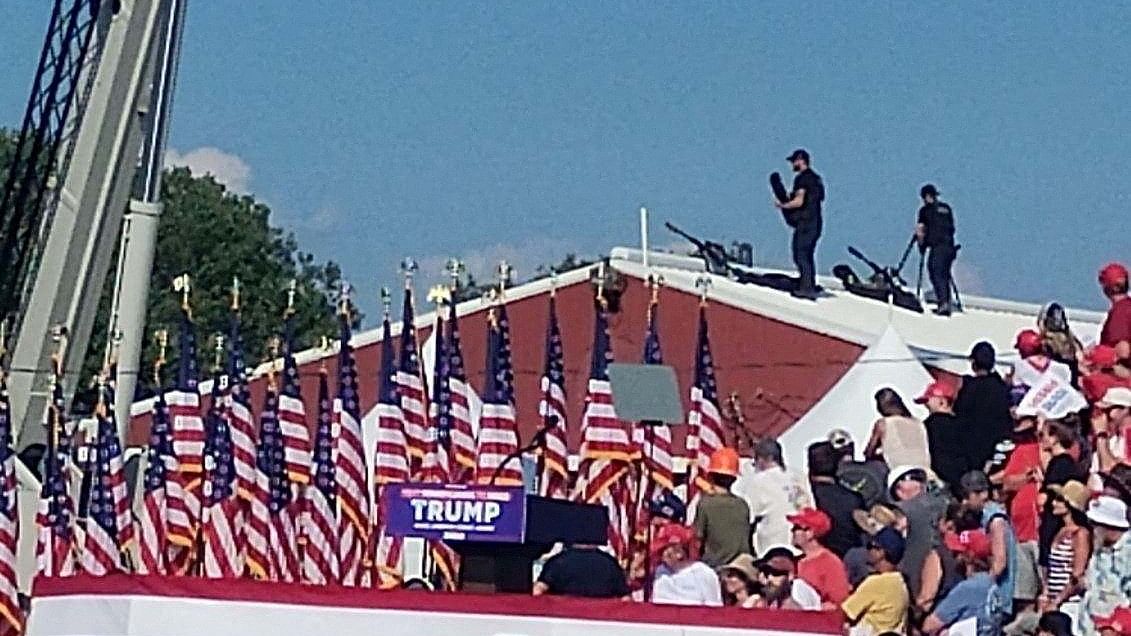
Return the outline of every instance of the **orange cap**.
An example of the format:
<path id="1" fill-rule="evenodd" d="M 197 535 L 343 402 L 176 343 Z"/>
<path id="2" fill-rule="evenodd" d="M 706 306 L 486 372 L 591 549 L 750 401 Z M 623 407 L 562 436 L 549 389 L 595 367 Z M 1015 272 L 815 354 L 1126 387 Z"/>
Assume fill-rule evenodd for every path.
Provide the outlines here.
<path id="1" fill-rule="evenodd" d="M 708 472 L 735 477 L 739 476 L 739 455 L 734 449 L 727 447 L 723 447 L 712 453 L 709 459 Z"/>

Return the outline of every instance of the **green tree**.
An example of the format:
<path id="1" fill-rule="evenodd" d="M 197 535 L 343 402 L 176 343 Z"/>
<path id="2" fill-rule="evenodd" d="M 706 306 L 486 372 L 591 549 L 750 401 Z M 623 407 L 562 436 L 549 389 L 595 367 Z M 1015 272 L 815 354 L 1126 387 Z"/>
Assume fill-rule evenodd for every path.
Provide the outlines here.
<path id="1" fill-rule="evenodd" d="M 268 340 L 281 333 L 289 281 L 296 280 L 295 319 L 296 349 L 316 345 L 324 336 L 333 339 L 337 333 L 336 307 L 341 279 L 340 265 L 332 261 L 319 262 L 310 254 L 300 251 L 294 236 L 270 224 L 270 209 L 250 196 L 233 194 L 210 176 L 193 176 L 187 167 L 166 171 L 163 186 L 164 211 L 161 217 L 147 307 L 146 343 L 141 369 L 150 369 L 158 351 L 152 335 L 158 329 L 168 329 L 170 341 L 166 382 L 172 382 L 178 360 L 176 336 L 180 318 L 180 296 L 171 287 L 175 277 L 188 272 L 192 282 L 191 306 L 199 342 L 198 361 L 203 374 L 212 369 L 214 333 L 227 333 L 233 276 L 240 278 L 242 334 L 247 360 L 253 365 L 268 355 Z M 112 275 L 106 285 L 84 367 L 86 377 L 92 377 L 101 368 L 106 345 L 113 283 Z M 138 383 L 143 395 L 153 392 L 151 374 L 145 371 Z M 353 315 L 354 326 L 360 323 L 360 315 Z"/>

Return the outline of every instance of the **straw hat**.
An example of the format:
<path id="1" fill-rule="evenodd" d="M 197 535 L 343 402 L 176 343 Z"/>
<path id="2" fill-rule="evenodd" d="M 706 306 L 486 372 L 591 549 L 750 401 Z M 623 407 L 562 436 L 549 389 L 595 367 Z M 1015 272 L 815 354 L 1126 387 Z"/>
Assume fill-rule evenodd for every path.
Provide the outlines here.
<path id="1" fill-rule="evenodd" d="M 1068 507 L 1082 513 L 1086 513 L 1091 494 L 1088 489 L 1082 482 L 1071 480 L 1062 485 L 1053 485 L 1049 487 L 1050 491 L 1065 501 Z"/>
<path id="2" fill-rule="evenodd" d="M 874 535 L 885 527 L 893 527 L 898 519 L 897 513 L 892 509 L 882 504 L 875 504 L 868 511 L 860 510 L 852 511 L 853 518 L 857 525 L 865 532 L 870 535 Z"/>
<path id="3" fill-rule="evenodd" d="M 720 573 L 725 575 L 732 571 L 740 574 L 745 577 L 748 581 L 756 581 L 758 577 L 758 573 L 753 555 L 747 554 L 741 554 L 729 563 L 719 568 Z"/>

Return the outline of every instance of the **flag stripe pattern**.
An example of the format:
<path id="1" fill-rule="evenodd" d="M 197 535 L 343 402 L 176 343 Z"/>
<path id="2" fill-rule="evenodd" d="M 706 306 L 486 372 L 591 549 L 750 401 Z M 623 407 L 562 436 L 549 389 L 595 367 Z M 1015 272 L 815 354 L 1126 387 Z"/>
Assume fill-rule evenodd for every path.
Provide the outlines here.
<path id="1" fill-rule="evenodd" d="M 607 312 L 602 302 L 597 309 L 589 383 L 582 423 L 582 464 L 580 468 L 580 495 L 583 502 L 605 505 L 609 516 L 609 541 L 617 557 L 622 560 L 627 558 L 629 543 L 629 525 L 628 502 L 631 497 L 631 489 L 628 484 L 630 462 L 633 458 L 633 448 L 627 431 L 616 415 L 606 367 L 612 358 Z"/>
<path id="2" fill-rule="evenodd" d="M 708 331 L 708 324 L 705 306 L 700 306 L 694 378 L 690 394 L 691 408 L 689 415 L 688 453 L 691 459 L 688 484 L 689 500 L 694 502 L 696 494 L 710 485 L 706 480 L 710 455 L 725 445 L 718 401 L 718 389 Z"/>
<path id="3" fill-rule="evenodd" d="M 513 458 L 504 465 L 504 461 L 519 448 L 519 444 L 513 399 L 513 370 L 510 353 L 509 330 L 504 304 L 493 311 L 488 324 L 488 355 L 482 411 L 478 443 L 476 481 L 481 484 L 492 483 L 505 486 L 516 486 L 524 483 L 520 459 Z"/>
<path id="4" fill-rule="evenodd" d="M 334 402 L 334 413 L 338 434 L 336 461 L 339 507 L 339 559 L 342 583 L 349 586 L 363 585 L 367 574 L 366 551 L 372 526 L 369 475 L 363 443 L 358 388 L 358 373 L 353 349 L 350 343 L 352 337 L 348 314 L 340 316 L 340 346 L 338 370 L 337 396 Z"/>
<path id="5" fill-rule="evenodd" d="M 17 497 L 18 488 L 15 467 L 16 456 L 13 448 L 10 403 L 6 380 L 2 369 L 0 369 L 0 622 L 4 623 L 0 632 L 17 633 L 22 631 L 23 615 L 19 602 L 17 572 L 17 556 L 19 529 L 19 511 Z"/>
<path id="6" fill-rule="evenodd" d="M 312 461 L 311 442 L 301 390 L 299 372 L 294 356 L 294 323 L 293 312 L 288 312 L 284 326 L 284 343 L 283 378 L 282 389 L 278 398 L 278 422 L 283 439 L 285 469 L 291 482 L 298 484 L 309 483 Z"/>
<path id="7" fill-rule="evenodd" d="M 216 373 L 214 377 L 209 410 L 206 418 L 205 481 L 202 489 L 203 501 L 201 536 L 203 575 L 208 578 L 230 578 L 242 576 L 244 570 L 242 549 L 239 541 L 242 523 L 242 507 L 236 493 L 235 461 L 226 405 L 230 402 L 227 393 L 230 376 Z"/>
<path id="8" fill-rule="evenodd" d="M 90 476 L 90 488 L 81 562 L 82 569 L 89 574 L 99 576 L 120 570 L 122 566 L 121 554 L 133 537 L 133 527 L 128 504 L 122 451 L 114 418 L 114 391 L 111 385 L 98 387 L 101 394 L 96 414 L 95 442 L 89 449 L 87 466 Z"/>
<path id="9" fill-rule="evenodd" d="M 449 402 L 448 415 L 451 421 L 449 426 L 451 442 L 451 480 L 455 483 L 466 483 L 471 477 L 476 465 L 477 445 L 471 422 L 470 403 L 471 386 L 468 384 L 463 356 L 457 311 L 457 304 L 453 301 L 449 307 L 448 330 L 448 364 L 447 375 L 448 387 L 447 398 Z"/>
<path id="10" fill-rule="evenodd" d="M 318 399 L 318 416 L 314 447 L 313 481 L 304 487 L 305 505 L 302 517 L 302 532 L 300 541 L 303 546 L 303 581 L 318 584 L 337 583 L 339 578 L 337 530 L 337 483 L 334 459 L 333 407 L 329 393 L 326 369 L 322 369 L 319 380 Z"/>
<path id="11" fill-rule="evenodd" d="M 194 549 L 200 510 L 199 492 L 201 481 L 205 436 L 198 385 L 197 344 L 195 328 L 187 308 L 182 308 L 179 328 L 178 343 L 179 361 L 176 385 L 165 397 L 169 415 L 175 468 L 167 487 L 167 536 L 169 547 L 169 567 L 176 573 L 186 568 Z"/>
<path id="12" fill-rule="evenodd" d="M 425 402 L 425 393 L 417 348 L 412 295 L 412 289 L 406 286 L 402 315 L 399 365 L 396 378 L 410 463 L 411 472 L 415 473 L 422 464 L 427 444 L 427 408 Z"/>
<path id="13" fill-rule="evenodd" d="M 247 375 L 247 367 L 244 356 L 239 314 L 233 310 L 230 320 L 228 368 L 227 369 L 228 381 L 226 410 L 231 438 L 236 490 L 237 494 L 246 501 L 250 501 L 253 497 L 256 469 L 255 425 L 251 407 Z"/>
<path id="14" fill-rule="evenodd" d="M 429 426 L 426 435 L 421 476 L 421 481 L 433 483 L 445 483 L 449 481 L 452 467 L 450 453 L 451 447 L 450 386 L 449 381 L 450 355 L 441 317 L 442 313 L 437 307 L 435 328 L 432 336 L 435 344 L 435 358 L 431 388 L 433 392 L 430 408 Z"/>
<path id="15" fill-rule="evenodd" d="M 51 577 L 74 575 L 76 565 L 74 556 L 76 551 L 74 528 L 75 509 L 69 486 L 70 439 L 67 433 L 64 419 L 65 405 L 61 380 L 57 377 L 52 390 L 52 398 L 48 413 L 49 432 L 53 432 L 55 439 L 49 441 L 49 451 L 45 459 L 45 475 L 43 480 L 37 512 L 37 570 L 40 576 Z"/>
<path id="16" fill-rule="evenodd" d="M 396 376 L 395 354 L 389 318 L 386 314 L 383 323 L 383 331 L 377 412 L 376 447 L 374 457 L 374 480 L 376 499 L 372 552 L 374 556 L 378 586 L 384 588 L 396 586 L 401 581 L 400 563 L 402 539 L 386 535 L 380 497 L 381 488 L 386 484 L 407 482 L 410 477 L 410 463 Z"/>
<path id="17" fill-rule="evenodd" d="M 286 482 L 285 470 L 282 466 L 282 443 L 275 414 L 276 404 L 276 389 L 273 375 L 269 378 L 263 406 L 260 411 L 255 480 L 252 487 L 252 496 L 247 503 L 247 522 L 245 526 L 246 564 L 248 572 L 255 578 L 262 580 L 277 580 L 280 574 L 275 566 L 276 552 L 270 541 L 274 528 L 272 505 L 277 489 L 282 488 L 277 482 Z"/>
<path id="18" fill-rule="evenodd" d="M 142 498 L 138 515 L 139 550 L 138 573 L 143 574 L 166 574 L 167 552 L 167 476 L 176 469 L 164 392 L 159 390 L 153 404 L 150 436 L 147 449 Z"/>
<path id="19" fill-rule="evenodd" d="M 540 495 L 556 498 L 566 498 L 569 480 L 568 463 L 568 450 L 566 432 L 566 397 L 564 383 L 564 354 L 562 338 L 557 316 L 555 296 L 551 295 L 549 303 L 549 314 L 546 345 L 546 358 L 544 372 L 541 382 L 542 396 L 538 411 L 543 420 L 544 426 L 549 425 L 555 418 L 557 423 L 547 431 L 543 453 L 543 467 L 540 488 Z"/>

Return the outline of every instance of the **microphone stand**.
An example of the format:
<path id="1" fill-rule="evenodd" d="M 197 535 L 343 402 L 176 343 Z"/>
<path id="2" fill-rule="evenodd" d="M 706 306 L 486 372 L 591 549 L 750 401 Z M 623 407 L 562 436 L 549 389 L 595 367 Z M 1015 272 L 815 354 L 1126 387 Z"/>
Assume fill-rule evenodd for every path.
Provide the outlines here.
<path id="1" fill-rule="evenodd" d="M 523 454 L 540 449 L 544 449 L 546 438 L 549 432 L 557 426 L 560 420 L 557 416 L 550 416 L 542 427 L 536 431 L 530 442 L 525 446 L 520 448 L 506 456 L 493 472 L 487 485 L 494 486 L 503 469 L 507 464 L 516 459 L 520 459 Z M 535 495 L 538 491 L 536 486 Z M 539 476 L 535 476 L 536 481 Z"/>

